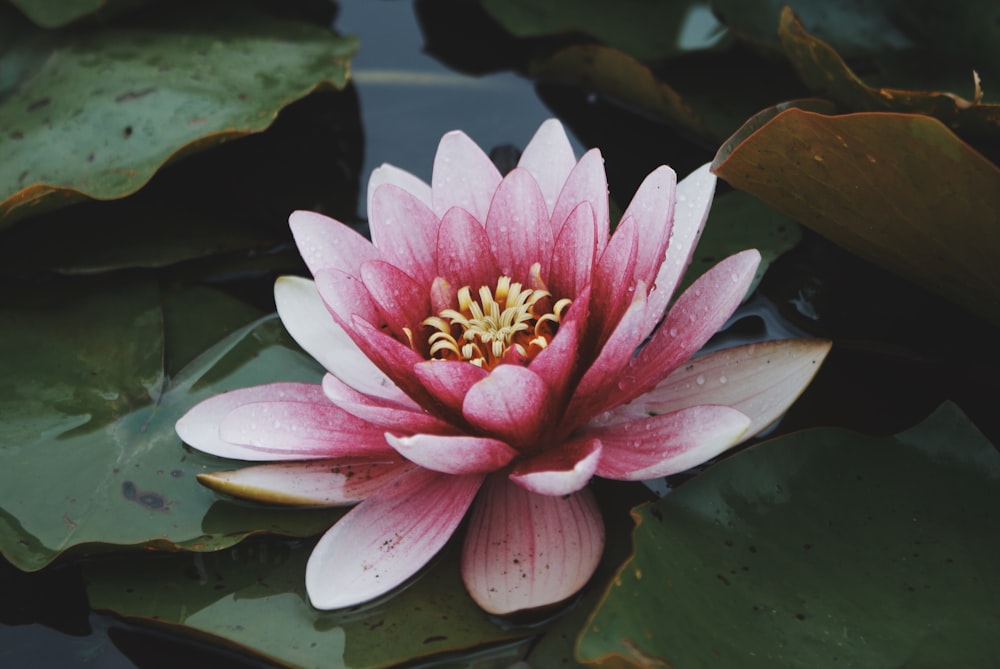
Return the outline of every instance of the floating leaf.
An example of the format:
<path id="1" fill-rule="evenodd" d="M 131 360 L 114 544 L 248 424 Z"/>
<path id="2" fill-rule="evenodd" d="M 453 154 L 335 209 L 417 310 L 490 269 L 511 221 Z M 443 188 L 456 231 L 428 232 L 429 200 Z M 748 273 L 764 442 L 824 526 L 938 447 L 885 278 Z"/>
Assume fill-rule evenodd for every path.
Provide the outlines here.
<path id="1" fill-rule="evenodd" d="M 82 18 L 96 13 L 105 14 L 141 4 L 146 0 L 11 0 L 12 4 L 17 7 L 36 25 L 46 28 L 58 28 Z"/>
<path id="2" fill-rule="evenodd" d="M 803 81 L 815 94 L 829 97 L 843 109 L 854 111 L 893 111 L 926 114 L 939 119 L 957 131 L 1000 138 L 1000 104 L 984 104 L 975 99 L 971 101 L 949 92 L 913 91 L 894 88 L 868 86 L 852 71 L 832 47 L 807 32 L 800 21 L 787 6 L 781 13 L 778 33 L 787 56 Z M 971 70 L 962 73 L 974 99 L 981 93 Z"/>
<path id="3" fill-rule="evenodd" d="M 713 16 L 708 2 L 701 0 L 686 0 L 682 2 L 650 3 L 645 0 L 622 0 L 613 4 L 602 0 L 512 0 L 482 0 L 482 5 L 491 16 L 517 37 L 533 37 L 579 33 L 591 36 L 640 60 L 656 60 L 669 58 L 690 51 L 716 48 L 729 43 L 725 29 Z"/>
<path id="4" fill-rule="evenodd" d="M 173 430 L 176 420 L 199 400 L 229 389 L 280 380 L 319 380 L 322 371 L 292 344 L 275 316 L 242 326 L 255 313 L 243 304 L 207 289 L 163 293 L 152 283 L 103 283 L 86 290 L 81 282 L 27 291 L 0 307 L 0 347 L 9 353 L 0 360 L 0 550 L 16 566 L 29 570 L 40 569 L 65 550 L 76 547 L 99 549 L 101 545 L 146 545 L 207 551 L 231 545 L 253 531 L 265 530 L 302 536 L 324 530 L 337 516 L 336 510 L 301 513 L 253 508 L 221 500 L 194 480 L 197 473 L 226 468 L 232 464 L 185 448 Z"/>
<path id="5" fill-rule="evenodd" d="M 1000 454 L 953 405 L 945 405 L 923 423 L 894 437 L 875 438 L 836 429 L 818 429 L 760 444 L 718 463 L 659 502 L 637 511 L 636 554 L 623 568 L 582 635 L 577 651 L 585 662 L 610 661 L 639 666 L 733 666 L 742 668 L 948 666 L 986 669 L 1000 664 L 1000 614 L 996 605 L 1000 592 L 995 563 L 1000 546 Z"/>
<path id="6" fill-rule="evenodd" d="M 159 267 L 220 254 L 256 258 L 273 257 L 275 249 L 295 249 L 287 222 L 290 211 L 313 208 L 346 221 L 353 218 L 359 189 L 362 141 L 356 96 L 354 91 L 315 93 L 282 109 L 276 121 L 267 130 L 201 153 L 158 172 L 144 188 L 129 197 L 111 201 L 87 201 L 33 218 L 29 225 L 15 225 L 0 232 L 0 266 L 14 272 L 49 270 L 70 274 L 86 274 L 133 267 Z M 301 261 L 285 269 L 301 268 Z"/>
<path id="7" fill-rule="evenodd" d="M 320 26 L 253 13 L 242 8 L 207 5 L 183 15 L 170 15 L 135 28 L 108 27 L 90 32 L 43 33 L 24 25 L 7 26 L 3 34 L 7 43 L 0 65 L 11 67 L 17 82 L 0 102 L 0 225 L 86 198 L 103 199 L 118 198 L 136 191 L 164 164 L 179 157 L 267 127 L 281 108 L 318 87 L 345 86 L 349 57 L 357 48 L 356 39 L 339 37 Z"/>
<path id="8" fill-rule="evenodd" d="M 525 637 L 531 630 L 504 629 L 494 623 L 473 602 L 461 585 L 457 545 L 445 550 L 441 558 L 407 587 L 365 607 L 331 612 L 319 611 L 310 606 L 304 588 L 305 565 L 313 543 L 290 546 L 286 544 L 256 542 L 244 544 L 220 553 L 147 557 L 143 559 L 94 561 L 84 567 L 91 606 L 145 622 L 169 626 L 177 631 L 209 636 L 265 657 L 284 666 L 305 669 L 342 667 L 363 668 L 386 667 L 458 650 Z"/>
<path id="9" fill-rule="evenodd" d="M 651 70 L 631 56 L 616 49 L 594 44 L 586 44 L 568 47 L 542 59 L 532 62 L 529 68 L 529 75 L 546 83 L 585 85 L 633 108 L 656 118 L 667 119 L 683 127 L 701 131 L 701 122 L 693 111 L 670 86 L 658 80 Z"/>
<path id="10" fill-rule="evenodd" d="M 724 24 L 734 33 L 747 42 L 779 53 L 782 48 L 775 31 L 783 8 L 789 7 L 802 18 L 810 32 L 831 43 L 849 57 L 862 57 L 876 53 L 911 48 L 913 44 L 905 29 L 895 18 L 895 8 L 899 3 L 891 1 L 858 2 L 854 0 L 827 0 L 821 3 L 804 0 L 712 0 L 712 5 Z"/>
<path id="11" fill-rule="evenodd" d="M 719 149 L 712 170 L 728 182 L 860 256 L 877 263 L 973 311 L 1000 323 L 1000 228 L 996 225 L 1000 204 L 1000 169 L 959 139 L 937 119 L 919 115 L 872 113 L 830 116 L 790 108 L 780 113 L 764 112 L 772 118 L 764 123 L 752 120 Z"/>

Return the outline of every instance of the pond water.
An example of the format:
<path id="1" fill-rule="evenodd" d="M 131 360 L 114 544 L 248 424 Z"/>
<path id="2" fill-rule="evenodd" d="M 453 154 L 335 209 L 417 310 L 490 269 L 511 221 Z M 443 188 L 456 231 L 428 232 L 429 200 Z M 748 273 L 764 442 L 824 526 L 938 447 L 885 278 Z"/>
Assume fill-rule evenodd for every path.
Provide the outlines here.
<path id="1" fill-rule="evenodd" d="M 1000 418 L 993 409 L 998 394 L 996 349 L 991 330 L 961 311 L 845 253 L 809 232 L 800 246 L 773 266 L 757 296 L 744 306 L 717 344 L 802 335 L 831 336 L 837 345 L 816 382 L 779 427 L 779 433 L 816 425 L 841 426 L 888 435 L 918 422 L 945 398 L 957 401 L 994 443 L 1000 443 Z M 365 181 L 370 171 L 383 162 L 393 163 L 429 180 L 433 152 L 442 133 L 460 127 L 483 147 L 523 146 L 543 119 L 556 115 L 566 122 L 578 153 L 590 146 L 599 145 L 608 157 L 610 189 L 619 202 L 626 201 L 640 180 L 654 165 L 667 161 L 682 174 L 712 158 L 714 149 L 574 87 L 540 86 L 502 67 L 492 74 L 473 75 L 455 70 L 428 52 L 417 12 L 429 23 L 437 20 L 433 3 L 352 1 L 341 3 L 335 27 L 360 38 L 361 49 L 352 63 L 353 84 L 343 96 L 357 96 L 358 128 L 346 138 L 360 154 L 358 164 L 346 166 L 361 190 L 339 195 L 340 216 L 363 227 Z M 53 667 L 72 669 L 148 669 L 156 667 L 271 667 L 270 663 L 229 650 L 140 627 L 89 609 L 78 564 L 70 558 L 37 574 L 24 574 L 4 562 L 0 567 L 0 668 Z M 267 286 L 274 278 L 265 272 L 257 277 L 224 277 L 219 284 L 271 310 Z M 458 40 L 433 44 L 446 61 L 461 59 L 463 45 Z M 981 364 L 960 364 L 954 352 L 961 349 L 984 351 Z M 905 318 L 885 313 L 885 304 L 906 305 Z M 436 40 L 442 40 L 440 25 L 433 29 Z"/>

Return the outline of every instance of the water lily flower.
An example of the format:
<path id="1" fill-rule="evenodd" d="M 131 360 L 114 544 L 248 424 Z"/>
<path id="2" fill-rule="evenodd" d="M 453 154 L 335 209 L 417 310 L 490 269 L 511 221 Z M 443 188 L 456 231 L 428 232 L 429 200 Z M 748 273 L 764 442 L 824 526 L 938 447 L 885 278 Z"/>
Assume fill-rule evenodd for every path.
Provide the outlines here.
<path id="1" fill-rule="evenodd" d="M 760 260 L 752 249 L 722 260 L 669 305 L 706 220 L 716 184 L 706 165 L 678 183 L 674 171 L 662 166 L 645 178 L 612 236 L 604 162 L 596 148 L 577 160 L 561 124 L 551 119 L 540 127 L 513 170 L 502 176 L 479 147 L 460 131 L 446 134 L 439 144 L 430 184 L 387 164 L 373 171 L 367 191 L 371 242 L 338 221 L 310 212 L 294 212 L 289 225 L 315 281 L 284 276 L 274 286 L 278 313 L 291 335 L 329 371 L 320 384 L 278 383 L 228 392 L 194 406 L 176 425 L 182 439 L 202 452 L 265 464 L 199 476 L 208 487 L 242 497 L 305 505 L 356 505 L 319 540 L 306 567 L 306 587 L 313 606 L 324 609 L 352 606 L 372 599 L 406 582 L 437 553 L 468 516 L 461 557 L 462 578 L 471 597 L 485 610 L 499 615 L 551 605 L 575 595 L 595 572 L 605 544 L 602 516 L 586 483 L 595 476 L 621 480 L 653 479 L 684 470 L 710 459 L 774 422 L 809 383 L 830 345 L 824 341 L 767 342 L 691 358 L 729 318 L 744 296 Z"/>

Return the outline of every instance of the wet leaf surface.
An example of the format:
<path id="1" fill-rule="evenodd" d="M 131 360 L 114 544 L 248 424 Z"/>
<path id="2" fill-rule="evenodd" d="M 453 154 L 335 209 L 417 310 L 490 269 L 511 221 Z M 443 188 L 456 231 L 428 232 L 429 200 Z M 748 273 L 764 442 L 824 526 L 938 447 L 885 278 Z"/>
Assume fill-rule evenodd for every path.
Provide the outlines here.
<path id="1" fill-rule="evenodd" d="M 158 168 L 177 158 L 268 127 L 282 107 L 320 87 L 345 86 L 350 58 L 358 46 L 355 39 L 338 37 L 324 27 L 225 7 L 207 6 L 188 15 L 169 15 L 132 27 L 108 27 L 84 33 L 72 32 L 44 33 L 10 19 L 0 34 L 5 45 L 2 62 L 14 72 L 16 85 L 7 81 L 10 93 L 0 99 L 0 225 L 87 198 L 102 200 L 126 196 L 144 185 Z"/>
<path id="2" fill-rule="evenodd" d="M 801 21 L 787 7 L 781 14 L 778 33 L 785 51 L 804 83 L 816 94 L 831 98 L 842 110 L 857 111 L 889 111 L 924 114 L 935 117 L 961 134 L 996 141 L 1000 136 L 1000 104 L 986 104 L 978 100 L 982 92 L 971 70 L 955 68 L 952 80 L 961 76 L 961 87 L 955 89 L 964 91 L 965 98 L 953 92 L 925 90 L 906 90 L 901 87 L 904 82 L 893 83 L 890 76 L 884 76 L 882 86 L 869 86 L 853 72 L 834 49 L 805 30 Z M 920 73 L 926 87 L 935 64 L 917 54 L 908 53 L 905 57 L 911 68 L 922 65 Z M 905 59 L 889 60 L 889 75 L 893 75 L 892 64 L 901 65 Z M 990 63 L 981 63 L 978 67 L 982 70 Z"/>
<path id="3" fill-rule="evenodd" d="M 127 8 L 141 4 L 146 0 L 10 0 L 12 4 L 23 12 L 33 23 L 44 28 L 57 28 L 74 22 L 97 13 L 104 15 L 121 8 Z"/>
<path id="4" fill-rule="evenodd" d="M 996 212 L 1000 211 L 1000 170 L 935 119 L 920 115 L 873 113 L 830 116 L 792 108 L 779 113 L 767 112 L 763 124 L 752 119 L 719 150 L 712 169 L 722 178 L 856 254 L 877 263 L 996 322 L 1000 322 L 1000 228 L 996 224 Z"/>
<path id="5" fill-rule="evenodd" d="M 944 405 L 924 422 L 893 437 L 875 438 L 836 429 L 816 429 L 763 443 L 723 460 L 657 503 L 637 510 L 636 555 L 624 565 L 582 635 L 578 650 L 582 659 L 640 666 L 841 667 L 846 666 L 960 666 L 986 669 L 1000 662 L 1000 644 L 994 632 L 1000 622 L 995 604 L 1000 585 L 995 577 L 995 556 L 1000 546 L 1000 454 L 953 405 Z"/>
<path id="6" fill-rule="evenodd" d="M 0 411 L 5 416 L 0 432 L 0 552 L 20 569 L 40 569 L 65 551 L 106 551 L 111 545 L 212 550 L 233 544 L 248 534 L 263 530 L 296 535 L 314 534 L 325 529 L 339 513 L 330 510 L 294 514 L 275 509 L 258 509 L 221 500 L 196 482 L 196 473 L 225 468 L 232 463 L 185 448 L 174 432 L 174 422 L 196 402 L 225 390 L 278 380 L 319 381 L 323 372 L 290 341 L 276 317 L 252 320 L 260 313 L 236 300 L 206 289 L 163 291 L 155 283 L 139 279 L 131 282 L 76 283 L 59 291 L 24 287 L 0 307 L 0 347 L 18 354 L 0 360 Z"/>
<path id="7" fill-rule="evenodd" d="M 304 570 L 313 542 L 293 544 L 249 542 L 220 553 L 147 557 L 143 559 L 94 561 L 85 568 L 88 596 L 94 609 L 110 611 L 134 620 L 170 626 L 175 632 L 205 635 L 296 669 L 366 668 L 387 667 L 403 662 L 529 637 L 531 630 L 494 624 L 467 596 L 459 578 L 458 546 L 452 546 L 409 585 L 382 600 L 353 609 L 325 612 L 310 607 L 304 588 Z"/>

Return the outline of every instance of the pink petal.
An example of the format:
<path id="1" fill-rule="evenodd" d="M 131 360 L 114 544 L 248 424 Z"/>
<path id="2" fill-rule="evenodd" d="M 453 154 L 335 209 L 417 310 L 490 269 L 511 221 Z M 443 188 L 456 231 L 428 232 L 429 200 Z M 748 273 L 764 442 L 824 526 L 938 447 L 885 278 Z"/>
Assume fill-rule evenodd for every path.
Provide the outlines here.
<path id="1" fill-rule="evenodd" d="M 391 452 L 382 435 L 382 430 L 341 410 L 329 402 L 325 396 L 318 402 L 268 401 L 245 404 L 234 409 L 225 416 L 219 426 L 220 437 L 225 441 L 250 447 L 261 452 L 260 460 L 348 457 Z"/>
<path id="2" fill-rule="evenodd" d="M 636 374 L 623 379 L 619 387 L 622 392 L 618 398 L 622 404 L 649 390 L 703 346 L 727 321 L 746 293 L 760 259 L 759 251 L 751 249 L 726 258 L 696 280 L 678 299 L 652 337 L 637 355 L 635 367 Z"/>
<path id="3" fill-rule="evenodd" d="M 323 378 L 323 389 L 328 399 L 339 408 L 354 416 L 381 428 L 403 433 L 413 433 L 424 432 L 438 434 L 446 434 L 454 431 L 454 427 L 438 418 L 428 414 L 404 395 L 400 394 L 405 403 L 378 397 L 374 397 L 355 391 L 333 375 L 329 374 Z"/>
<path id="4" fill-rule="evenodd" d="M 486 285 L 493 289 L 500 274 L 495 259 L 491 250 L 485 227 L 465 210 L 456 207 L 449 210 L 443 217 L 439 231 L 437 243 L 437 274 L 451 283 L 455 290 L 464 286 L 470 286 L 474 293 L 479 287 Z M 454 307 L 449 303 L 448 308 Z"/>
<path id="5" fill-rule="evenodd" d="M 623 480 L 642 480 L 664 476 L 683 471 L 709 460 L 737 443 L 750 425 L 750 419 L 737 410 L 723 406 L 694 406 L 673 413 L 639 419 L 619 424 L 586 429 L 579 438 L 598 438 L 604 447 L 596 472 L 601 477 Z"/>
<path id="6" fill-rule="evenodd" d="M 293 458 L 284 454 L 263 452 L 228 442 L 220 436 L 219 428 L 225 417 L 234 410 L 244 405 L 266 401 L 290 401 L 312 403 L 325 401 L 321 387 L 315 384 L 295 383 L 276 383 L 235 390 L 214 396 L 201 402 L 187 412 L 174 426 L 178 436 L 189 445 L 203 452 L 221 457 L 245 460 L 284 460 Z"/>
<path id="7" fill-rule="evenodd" d="M 383 261 L 370 261 L 361 267 L 361 276 L 366 288 L 379 309 L 383 320 L 397 339 L 402 342 L 408 341 L 406 329 L 412 334 L 418 350 L 426 351 L 426 340 L 422 338 L 423 325 L 422 321 L 430 315 L 430 305 L 426 284 L 421 285 L 398 267 Z"/>
<path id="8" fill-rule="evenodd" d="M 556 299 L 576 296 L 583 288 L 591 283 L 596 255 L 597 243 L 596 239 L 597 229 L 593 210 L 588 202 L 583 202 L 571 212 L 556 239 L 552 254 L 549 284 Z"/>
<path id="9" fill-rule="evenodd" d="M 585 422 L 608 405 L 616 405 L 620 402 L 618 396 L 621 385 L 629 383 L 636 373 L 631 369 L 635 362 L 635 353 L 645 336 L 644 331 L 646 302 L 644 285 L 640 282 L 629 307 L 577 385 L 565 414 L 564 422 L 565 426 L 575 426 Z"/>
<path id="10" fill-rule="evenodd" d="M 435 157 L 432 176 L 433 211 L 440 217 L 453 207 L 457 206 L 469 212 L 479 221 L 485 221 L 493 195 L 501 181 L 501 175 L 485 153 L 467 136 L 459 131 L 452 131 L 442 137 Z"/>
<path id="11" fill-rule="evenodd" d="M 523 283 L 527 280 L 531 266 L 540 262 L 542 279 L 547 277 L 553 242 L 553 235 L 544 198 L 538 185 L 527 169 L 515 168 L 503 180 L 496 191 L 490 206 L 486 221 L 486 227 L 491 249 L 501 273 Z"/>
<path id="12" fill-rule="evenodd" d="M 459 476 L 429 475 L 419 470 L 408 476 L 421 475 L 416 479 L 422 484 L 405 493 L 386 498 L 376 495 L 360 503 L 332 527 L 316 545 L 306 567 L 306 588 L 313 606 L 320 609 L 331 609 L 351 606 L 370 600 L 395 588 L 417 572 L 443 547 L 461 521 L 481 484 L 482 477 L 478 475 Z"/>
<path id="13" fill-rule="evenodd" d="M 335 320 L 356 343 L 360 344 L 350 325 L 356 316 L 376 326 L 384 325 L 381 313 L 360 277 L 360 267 L 357 275 L 335 270 L 326 270 L 316 274 L 315 281 L 318 292 Z"/>
<path id="14" fill-rule="evenodd" d="M 555 418 L 552 414 L 551 391 L 539 375 L 528 368 L 502 363 L 469 389 L 464 398 L 463 413 L 470 423 L 488 434 L 506 442 L 517 448 L 534 446 L 546 423 L 552 422 Z"/>
<path id="15" fill-rule="evenodd" d="M 370 361 L 341 326 L 337 324 L 321 299 L 314 282 L 301 278 L 285 276 L 275 282 L 274 295 L 279 315 L 284 325 L 297 343 L 326 368 L 346 383 L 361 391 L 376 390 L 382 395 L 404 396 L 387 377 Z"/>
<path id="16" fill-rule="evenodd" d="M 561 403 L 570 389 L 569 385 L 577 370 L 580 346 L 584 336 L 589 310 L 590 288 L 586 286 L 573 302 L 560 324 L 558 330 L 552 340 L 531 362 L 529 366 L 532 371 L 539 375 L 553 392 L 554 401 Z"/>
<path id="17" fill-rule="evenodd" d="M 551 217 L 554 236 L 558 238 L 564 223 L 581 202 L 589 202 L 596 222 L 596 238 L 598 253 L 602 251 L 609 237 L 610 222 L 609 215 L 608 186 L 602 156 L 598 149 L 590 149 L 580 160 L 570 174 L 560 193 Z"/>
<path id="18" fill-rule="evenodd" d="M 636 222 L 640 242 L 634 275 L 635 279 L 643 281 L 650 286 L 664 260 L 671 231 L 674 212 L 674 200 L 677 183 L 675 171 L 665 166 L 660 166 L 646 177 L 636 192 L 631 202 L 622 216 L 622 220 L 633 218 Z"/>
<path id="19" fill-rule="evenodd" d="M 541 453 L 518 464 L 510 474 L 510 480 L 525 489 L 538 494 L 559 496 L 573 493 L 585 487 L 595 472 L 601 457 L 602 445 L 598 439 L 584 439 L 571 441 L 546 450 Z"/>
<path id="20" fill-rule="evenodd" d="M 594 271 L 592 287 L 592 320 L 600 325 L 600 340 L 606 338 L 631 302 L 636 288 L 634 277 L 639 247 L 642 242 L 638 236 L 638 228 L 634 218 L 622 220 L 597 262 Z"/>
<path id="21" fill-rule="evenodd" d="M 608 424 L 632 420 L 636 417 L 667 413 L 691 406 L 707 404 L 724 405 L 738 410 L 750 418 L 751 422 L 742 439 L 747 439 L 769 425 L 784 413 L 814 377 L 831 346 L 829 341 L 814 338 L 756 343 L 715 352 L 692 360 L 672 373 L 652 390 L 624 406 L 611 410 L 606 420 Z"/>
<path id="22" fill-rule="evenodd" d="M 501 615 L 553 605 L 569 598 L 583 587 L 596 569 L 603 551 L 604 529 L 602 517 L 593 496 L 587 489 L 565 496 L 537 495 L 515 485 L 502 476 L 493 476 L 488 479 L 474 505 L 462 552 L 462 578 L 469 593 L 479 606 L 489 613 Z"/>
<path id="23" fill-rule="evenodd" d="M 382 259 L 400 269 L 424 286 L 428 286 L 436 274 L 436 253 L 439 219 L 429 207 L 412 194 L 392 184 L 381 185 L 374 193 L 369 219 L 373 245 L 377 248 Z"/>
<path id="24" fill-rule="evenodd" d="M 658 323 L 691 259 L 699 240 L 710 210 L 716 185 L 716 177 L 708 171 L 711 164 L 705 164 L 677 184 L 673 223 L 665 260 L 660 266 L 650 298 L 649 331 Z"/>
<path id="25" fill-rule="evenodd" d="M 330 459 L 251 466 L 236 470 L 198 474 L 199 483 L 218 492 L 240 498 L 274 504 L 305 506 L 340 506 L 354 504 L 370 496 L 396 478 L 415 469 L 414 465 L 402 459 L 380 458 L 352 458 Z"/>
<path id="26" fill-rule="evenodd" d="M 488 375 L 487 371 L 466 361 L 435 360 L 421 362 L 415 365 L 413 369 L 415 375 L 435 400 L 448 409 L 460 415 L 465 396 L 469 389 Z"/>
<path id="27" fill-rule="evenodd" d="M 501 441 L 489 438 L 463 435 L 447 436 L 428 434 L 418 434 L 407 437 L 397 437 L 386 433 L 386 439 L 397 452 L 408 460 L 424 468 L 441 473 L 454 475 L 488 473 L 505 466 L 517 456 L 517 452 Z"/>
<path id="28" fill-rule="evenodd" d="M 355 341 L 364 352 L 404 393 L 425 410 L 435 413 L 436 409 L 442 408 L 413 372 L 416 365 L 427 361 L 420 355 L 380 329 L 359 318 L 355 318 L 352 324 L 352 332 L 356 337 Z"/>
<path id="29" fill-rule="evenodd" d="M 407 171 L 401 169 L 389 164 L 382 164 L 373 171 L 368 182 L 366 201 L 366 212 L 370 217 L 373 207 L 373 197 L 376 190 L 383 184 L 392 184 L 408 192 L 429 207 L 432 201 L 431 188 L 426 182 Z"/>
<path id="30" fill-rule="evenodd" d="M 314 276 L 325 270 L 334 269 L 354 274 L 363 262 L 378 258 L 378 252 L 370 242 L 354 230 L 334 219 L 309 211 L 295 211 L 288 220 L 298 249 L 304 261 Z"/>
<path id="31" fill-rule="evenodd" d="M 575 155 L 561 123 L 554 119 L 548 119 L 541 125 L 522 153 L 518 166 L 529 171 L 540 186 L 547 206 L 547 210 L 551 215 L 556 201 L 569 175 L 576 163 Z"/>

